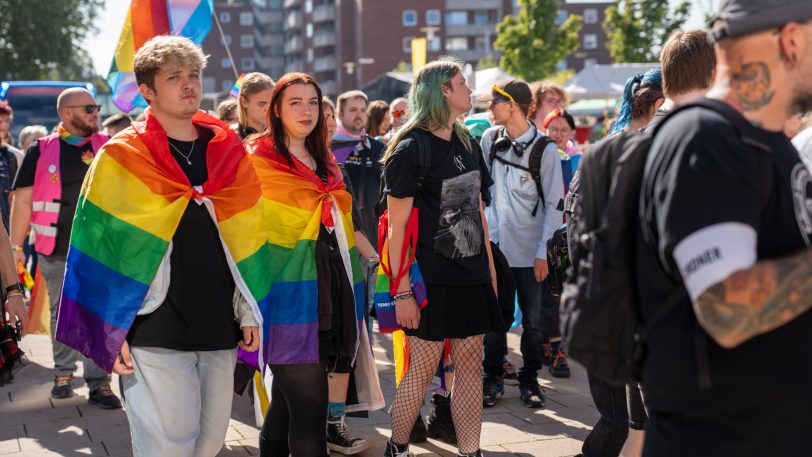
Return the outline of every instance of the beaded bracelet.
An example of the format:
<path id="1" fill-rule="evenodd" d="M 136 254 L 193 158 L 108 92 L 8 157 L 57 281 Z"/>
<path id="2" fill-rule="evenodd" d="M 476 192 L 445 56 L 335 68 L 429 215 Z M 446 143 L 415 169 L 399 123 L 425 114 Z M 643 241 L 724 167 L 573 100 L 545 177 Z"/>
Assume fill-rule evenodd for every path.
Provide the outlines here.
<path id="1" fill-rule="evenodd" d="M 8 294 L 7 294 L 6 298 L 7 300 L 11 298 L 16 296 L 23 297 L 23 294 L 20 292 L 13 292 Z"/>
<path id="2" fill-rule="evenodd" d="M 402 292 L 404 293 L 400 293 L 393 296 L 393 301 L 399 301 L 406 300 L 414 298 L 414 294 L 411 292 Z"/>

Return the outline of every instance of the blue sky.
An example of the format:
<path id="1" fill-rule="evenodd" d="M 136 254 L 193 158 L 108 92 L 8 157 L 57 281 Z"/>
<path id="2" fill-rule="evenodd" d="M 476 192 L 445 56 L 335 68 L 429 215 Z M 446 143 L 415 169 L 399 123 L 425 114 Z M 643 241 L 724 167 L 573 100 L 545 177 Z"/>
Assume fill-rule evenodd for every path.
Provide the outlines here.
<path id="1" fill-rule="evenodd" d="M 99 33 L 85 40 L 85 47 L 91 55 L 95 71 L 106 78 L 120 33 L 130 2 L 126 0 L 105 0 L 105 6 L 96 19 L 96 25 L 99 29 Z M 691 0 L 692 6 L 691 16 L 685 27 L 691 28 L 703 26 L 703 18 L 704 10 L 709 8 L 709 5 L 717 5 L 719 0 Z M 402 2 L 411 0 L 398 0 Z M 673 0 L 672 3 L 678 3 Z"/>

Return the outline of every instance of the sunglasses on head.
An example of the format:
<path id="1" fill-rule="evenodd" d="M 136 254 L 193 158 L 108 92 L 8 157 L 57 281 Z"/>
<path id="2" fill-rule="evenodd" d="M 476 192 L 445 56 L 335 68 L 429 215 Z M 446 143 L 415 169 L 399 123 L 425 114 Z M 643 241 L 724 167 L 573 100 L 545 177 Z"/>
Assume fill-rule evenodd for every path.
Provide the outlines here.
<path id="1" fill-rule="evenodd" d="M 514 98 L 508 93 L 495 85 L 493 86 L 492 87 L 492 91 L 498 94 L 506 99 L 507 100 L 494 99 L 493 101 L 498 103 L 499 102 L 515 102 Z"/>
<path id="2" fill-rule="evenodd" d="M 67 106 L 67 108 L 83 108 L 85 112 L 85 113 L 90 114 L 94 112 L 95 111 L 100 111 L 101 107 L 101 105 L 95 105 L 90 104 L 86 105 L 79 105 Z"/>

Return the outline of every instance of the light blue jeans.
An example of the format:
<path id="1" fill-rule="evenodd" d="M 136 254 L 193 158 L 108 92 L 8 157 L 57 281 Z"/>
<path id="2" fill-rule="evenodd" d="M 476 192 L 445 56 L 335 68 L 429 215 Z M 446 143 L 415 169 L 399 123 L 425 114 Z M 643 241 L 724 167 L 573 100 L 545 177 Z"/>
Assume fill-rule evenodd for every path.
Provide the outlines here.
<path id="1" fill-rule="evenodd" d="M 231 414 L 233 391 L 233 375 L 237 357 L 237 350 L 188 352 L 157 348 L 135 347 L 131 350 L 135 374 L 122 377 L 123 393 L 135 457 L 214 457 L 223 446 Z"/>

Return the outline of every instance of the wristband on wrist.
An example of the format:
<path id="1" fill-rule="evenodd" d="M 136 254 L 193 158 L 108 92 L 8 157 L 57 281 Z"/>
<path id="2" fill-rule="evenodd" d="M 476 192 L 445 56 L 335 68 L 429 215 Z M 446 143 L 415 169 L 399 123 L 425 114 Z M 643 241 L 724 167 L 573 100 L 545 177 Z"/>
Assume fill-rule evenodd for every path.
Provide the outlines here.
<path id="1" fill-rule="evenodd" d="M 406 292 L 400 293 L 394 295 L 393 297 L 393 301 L 399 301 L 406 300 L 414 298 L 414 294 L 410 291 Z"/>
<path id="2" fill-rule="evenodd" d="M 19 245 L 12 245 L 12 251 L 22 252 L 23 251 L 23 247 Z"/>
<path id="3" fill-rule="evenodd" d="M 13 292 L 8 294 L 7 294 L 6 298 L 7 300 L 13 297 L 18 297 L 16 296 L 23 297 L 23 294 L 20 292 Z"/>
<path id="4" fill-rule="evenodd" d="M 18 293 L 22 294 L 22 287 L 20 283 L 15 283 L 13 284 L 5 287 L 5 291 L 9 293 L 20 292 Z"/>

